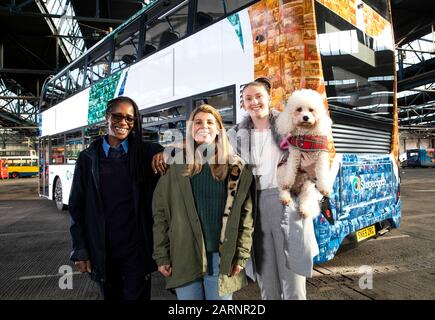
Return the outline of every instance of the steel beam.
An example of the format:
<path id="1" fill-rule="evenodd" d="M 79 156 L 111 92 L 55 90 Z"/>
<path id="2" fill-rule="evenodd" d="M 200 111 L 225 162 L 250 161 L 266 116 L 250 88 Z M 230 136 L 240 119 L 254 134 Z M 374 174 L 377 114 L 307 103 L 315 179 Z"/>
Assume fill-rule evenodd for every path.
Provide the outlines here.
<path id="1" fill-rule="evenodd" d="M 9 74 L 46 74 L 48 75 L 57 73 L 53 70 L 48 70 L 22 69 L 5 68 L 1 68 L 0 71 L 0 73 Z"/>
<path id="2" fill-rule="evenodd" d="M 16 127 L 7 127 L 7 129 L 24 129 L 33 130 L 38 129 L 38 126 L 18 126 Z"/>
<path id="3" fill-rule="evenodd" d="M 420 53 L 424 53 L 428 54 L 435 55 L 435 51 L 425 51 L 413 49 L 407 49 L 399 47 L 397 47 L 396 50 L 400 51 L 415 52 Z M 420 40 L 424 40 L 422 39 L 417 39 Z"/>
<path id="4" fill-rule="evenodd" d="M 7 120 L 18 124 L 24 121 L 23 119 L 14 117 L 13 115 L 9 115 L 4 112 L 0 111 L 0 118 L 2 118 Z"/>
<path id="5" fill-rule="evenodd" d="M 0 42 L 0 69 L 2 69 L 4 65 L 4 46 L 3 42 Z"/>
<path id="6" fill-rule="evenodd" d="M 0 15 L 7 16 L 13 16 L 34 17 L 55 18 L 70 19 L 74 19 L 78 21 L 82 21 L 102 23 L 119 24 L 123 23 L 125 21 L 121 19 L 102 18 L 90 17 L 77 16 L 73 16 L 57 14 L 50 14 L 30 12 L 22 12 L 10 11 L 10 8 L 2 6 L 0 6 Z"/>
<path id="7" fill-rule="evenodd" d="M 0 96 L 0 100 L 37 100 L 41 97 L 33 96 Z"/>
<path id="8" fill-rule="evenodd" d="M 416 74 L 410 77 L 406 77 L 405 79 L 398 81 L 398 91 L 404 91 L 406 90 L 415 88 L 421 85 L 427 84 L 435 81 L 435 70 L 430 71 L 419 74 Z"/>

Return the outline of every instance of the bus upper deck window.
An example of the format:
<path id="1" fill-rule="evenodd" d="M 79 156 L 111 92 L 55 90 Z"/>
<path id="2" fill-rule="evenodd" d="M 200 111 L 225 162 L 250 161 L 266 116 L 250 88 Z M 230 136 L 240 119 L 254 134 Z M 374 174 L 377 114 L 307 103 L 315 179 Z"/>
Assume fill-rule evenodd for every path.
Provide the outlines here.
<path id="1" fill-rule="evenodd" d="M 153 45 L 149 44 L 145 44 L 144 52 L 144 56 L 145 56 L 152 53 L 156 51 L 158 49 Z"/>
<path id="2" fill-rule="evenodd" d="M 197 8 L 197 12 L 195 16 L 195 22 L 194 26 L 195 30 L 201 29 L 201 28 L 210 24 L 215 20 L 225 15 L 225 9 L 223 5 L 221 0 L 198 0 Z"/>
<path id="3" fill-rule="evenodd" d="M 200 28 L 209 24 L 213 21 L 213 17 L 210 15 L 206 13 L 199 11 L 201 12 L 197 12 L 196 16 L 195 29 L 200 29 Z"/>
<path id="4" fill-rule="evenodd" d="M 170 30 L 164 30 L 166 31 L 162 32 L 159 43 L 159 48 L 162 48 L 178 40 L 178 35 L 174 32 Z"/>

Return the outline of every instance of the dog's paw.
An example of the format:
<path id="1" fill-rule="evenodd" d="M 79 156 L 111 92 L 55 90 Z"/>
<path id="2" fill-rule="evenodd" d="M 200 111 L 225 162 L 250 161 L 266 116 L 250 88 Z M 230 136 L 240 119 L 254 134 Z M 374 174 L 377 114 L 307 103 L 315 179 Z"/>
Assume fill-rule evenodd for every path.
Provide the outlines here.
<path id="1" fill-rule="evenodd" d="M 313 209 L 309 208 L 309 206 L 306 206 L 302 205 L 299 208 L 299 213 L 300 217 L 304 219 L 314 216 L 315 213 L 311 210 Z"/>
<path id="2" fill-rule="evenodd" d="M 280 201 L 282 205 L 287 206 L 291 205 L 292 201 L 290 200 L 285 200 L 281 199 Z"/>
<path id="3" fill-rule="evenodd" d="M 305 219 L 309 217 L 309 213 L 308 212 L 299 210 L 299 216 L 303 219 Z"/>
<path id="4" fill-rule="evenodd" d="M 321 194 L 326 197 L 330 197 L 330 191 L 328 190 L 318 189 Z"/>
<path id="5" fill-rule="evenodd" d="M 280 193 L 280 197 L 279 197 L 282 204 L 286 206 L 289 205 L 291 205 L 293 202 L 290 193 L 287 191 L 281 191 Z"/>
<path id="6" fill-rule="evenodd" d="M 300 203 L 299 208 L 299 213 L 300 217 L 305 219 L 306 218 L 311 215 L 310 214 L 309 207 L 306 205 L 302 203 Z"/>
<path id="7" fill-rule="evenodd" d="M 329 197 L 331 192 L 330 188 L 328 186 L 321 184 L 323 185 L 316 185 L 317 190 L 324 196 Z"/>

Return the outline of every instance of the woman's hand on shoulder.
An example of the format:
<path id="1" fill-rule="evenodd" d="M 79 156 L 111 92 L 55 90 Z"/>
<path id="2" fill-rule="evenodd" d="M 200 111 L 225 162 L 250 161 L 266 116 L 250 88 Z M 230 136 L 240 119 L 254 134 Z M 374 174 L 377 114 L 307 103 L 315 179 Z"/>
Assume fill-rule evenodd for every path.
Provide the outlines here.
<path id="1" fill-rule="evenodd" d="M 172 267 L 169 265 L 163 265 L 158 267 L 158 271 L 164 276 L 167 277 L 171 276 L 172 272 Z"/>
<path id="2" fill-rule="evenodd" d="M 164 157 L 164 153 L 163 151 L 154 155 L 151 163 L 152 169 L 155 174 L 160 173 L 158 174 L 163 175 L 166 173 L 168 166 L 165 162 Z"/>

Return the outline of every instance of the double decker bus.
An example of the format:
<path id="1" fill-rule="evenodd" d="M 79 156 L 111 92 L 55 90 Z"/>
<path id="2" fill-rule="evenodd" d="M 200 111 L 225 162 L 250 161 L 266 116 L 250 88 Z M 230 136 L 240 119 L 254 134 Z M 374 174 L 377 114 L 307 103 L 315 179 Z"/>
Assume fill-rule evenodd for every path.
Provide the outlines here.
<path id="1" fill-rule="evenodd" d="M 38 176 L 38 157 L 35 150 L 0 150 L 0 159 L 2 163 L 3 169 L 4 167 L 2 175 L 4 179 L 6 175 L 7 170 L 7 178 L 14 178 Z"/>
<path id="2" fill-rule="evenodd" d="M 227 127 L 237 124 L 246 114 L 240 106 L 241 90 L 245 84 L 259 77 L 268 77 L 272 82 L 271 97 L 273 107 L 281 110 L 294 89 L 312 88 L 325 96 L 333 125 L 330 178 L 334 183 L 331 197 L 323 203 L 322 215 L 315 218 L 315 230 L 320 252 L 314 259 L 317 264 L 332 259 L 340 247 L 361 242 L 400 225 L 400 201 L 398 167 L 398 125 L 394 50 L 390 9 L 388 0 L 350 0 L 345 2 L 328 0 L 166 0 L 152 2 L 44 84 L 41 104 L 48 109 L 40 114 L 39 156 L 42 169 L 40 173 L 40 194 L 55 201 L 59 209 L 64 209 L 69 197 L 75 161 L 79 152 L 89 145 L 92 140 L 105 134 L 104 113 L 107 101 L 123 94 L 137 101 L 143 121 L 144 139 L 169 144 L 167 131 L 185 129 L 185 122 L 193 108 L 203 103 L 211 104 L 219 110 Z"/>

